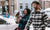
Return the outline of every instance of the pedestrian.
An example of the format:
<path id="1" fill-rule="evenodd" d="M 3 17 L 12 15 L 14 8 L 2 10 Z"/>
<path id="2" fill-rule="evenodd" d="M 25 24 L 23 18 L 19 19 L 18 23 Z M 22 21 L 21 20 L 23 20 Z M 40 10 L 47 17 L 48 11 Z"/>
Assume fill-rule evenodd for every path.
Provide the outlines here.
<path id="1" fill-rule="evenodd" d="M 26 24 L 29 18 L 31 10 L 30 12 L 30 9 L 26 8 L 25 7 L 23 14 L 24 12 L 24 17 L 23 15 L 19 22 L 19 27 L 18 25 L 19 29 L 20 30 L 24 30 Z M 28 28 L 28 30 L 29 30 L 29 29 Z"/>
<path id="2" fill-rule="evenodd" d="M 15 23 L 18 24 L 19 24 L 20 18 L 21 20 L 20 12 L 17 12 L 16 16 L 15 17 Z M 15 30 L 19 30 L 19 27 L 18 27 L 16 28 L 15 29 Z"/>
<path id="3" fill-rule="evenodd" d="M 33 26 L 34 30 L 45 30 L 46 25 L 47 27 L 47 22 L 48 18 L 46 13 L 42 10 L 39 9 L 39 4 L 40 6 L 39 2 L 35 1 L 32 2 L 32 6 L 34 10 L 35 11 L 32 11 L 29 19 L 26 25 L 24 30 L 27 30 L 31 23 L 33 24 Z"/>

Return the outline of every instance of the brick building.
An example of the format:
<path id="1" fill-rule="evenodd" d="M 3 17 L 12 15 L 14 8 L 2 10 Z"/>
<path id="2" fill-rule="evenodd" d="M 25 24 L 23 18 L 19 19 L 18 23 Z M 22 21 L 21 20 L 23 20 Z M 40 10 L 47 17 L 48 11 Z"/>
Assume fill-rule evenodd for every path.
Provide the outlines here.
<path id="1" fill-rule="evenodd" d="M 16 11 L 17 9 L 17 0 L 0 0 L 0 10 L 2 13 L 6 11 L 6 13 L 10 13 L 8 14 L 13 15 L 15 9 Z"/>
<path id="2" fill-rule="evenodd" d="M 50 0 L 35 0 L 39 2 L 40 2 L 41 6 L 39 6 L 43 9 L 50 8 Z"/>
<path id="3" fill-rule="evenodd" d="M 45 8 L 50 8 L 50 0 L 41 1 L 44 3 L 41 3 L 45 6 L 41 8 L 47 9 Z"/>

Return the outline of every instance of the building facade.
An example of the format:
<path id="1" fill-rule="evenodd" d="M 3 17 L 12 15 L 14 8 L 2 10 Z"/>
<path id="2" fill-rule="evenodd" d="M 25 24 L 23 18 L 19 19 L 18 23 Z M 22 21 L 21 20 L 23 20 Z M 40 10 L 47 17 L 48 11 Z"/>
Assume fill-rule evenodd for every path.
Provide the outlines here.
<path id="1" fill-rule="evenodd" d="M 50 8 L 50 0 L 0 0 L 0 15 L 1 13 L 7 11 L 5 12 L 11 15 L 13 15 L 15 10 L 23 11 L 25 8 L 28 8 L 32 10 L 31 3 L 34 1 L 38 1 L 40 3 L 40 7 L 43 9 Z"/>
<path id="2" fill-rule="evenodd" d="M 35 0 L 17 0 L 17 10 L 23 11 L 26 7 L 27 8 L 31 9 L 31 3 Z"/>
<path id="3" fill-rule="evenodd" d="M 6 0 L 5 3 L 5 8 L 7 11 L 5 12 L 7 12 L 11 15 L 13 15 L 14 11 L 14 0 Z"/>
<path id="4" fill-rule="evenodd" d="M 4 12 L 8 13 L 9 15 L 13 15 L 15 9 L 16 11 L 17 9 L 17 0 L 0 0 L 0 14 Z"/>
<path id="5" fill-rule="evenodd" d="M 50 0 L 45 0 L 45 1 L 42 1 L 42 4 L 44 4 L 42 5 L 43 6 L 42 8 L 46 9 L 46 8 L 50 8 Z M 44 6 L 43 5 L 44 5 Z"/>
<path id="6" fill-rule="evenodd" d="M 50 0 L 37 0 L 35 1 L 39 1 L 41 9 L 42 8 L 43 9 L 50 8 Z"/>

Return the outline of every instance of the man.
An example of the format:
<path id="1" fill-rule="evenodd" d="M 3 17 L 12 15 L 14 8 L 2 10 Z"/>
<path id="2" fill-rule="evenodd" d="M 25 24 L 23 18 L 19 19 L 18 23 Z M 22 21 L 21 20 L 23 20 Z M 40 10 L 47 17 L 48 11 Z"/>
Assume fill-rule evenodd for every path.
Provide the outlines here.
<path id="1" fill-rule="evenodd" d="M 32 6 L 34 10 L 34 12 L 33 10 L 28 21 L 26 25 L 24 30 L 27 30 L 31 23 L 33 24 L 34 30 L 45 30 L 45 26 L 47 26 L 47 22 L 48 18 L 46 13 L 43 11 L 39 9 L 39 2 L 35 1 L 32 2 Z"/>

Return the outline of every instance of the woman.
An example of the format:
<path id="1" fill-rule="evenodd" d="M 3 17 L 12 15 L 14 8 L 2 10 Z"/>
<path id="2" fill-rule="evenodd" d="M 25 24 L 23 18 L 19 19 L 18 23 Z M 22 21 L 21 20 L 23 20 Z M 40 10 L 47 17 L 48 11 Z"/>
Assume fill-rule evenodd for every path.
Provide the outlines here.
<path id="1" fill-rule="evenodd" d="M 19 26 L 19 30 L 23 30 L 24 29 L 27 22 L 29 18 L 30 14 L 30 9 L 25 8 L 24 11 L 24 16 L 20 19 L 19 24 L 18 28 Z M 29 30 L 29 29 L 28 28 L 28 30 Z"/>

